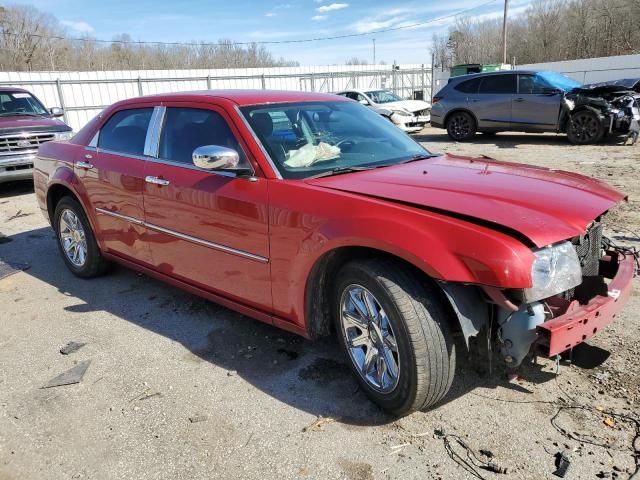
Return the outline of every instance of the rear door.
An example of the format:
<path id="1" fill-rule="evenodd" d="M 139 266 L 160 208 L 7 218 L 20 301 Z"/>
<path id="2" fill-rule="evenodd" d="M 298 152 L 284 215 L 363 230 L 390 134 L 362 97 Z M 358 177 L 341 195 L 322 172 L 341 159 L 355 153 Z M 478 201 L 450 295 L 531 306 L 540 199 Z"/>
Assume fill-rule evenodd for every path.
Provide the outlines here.
<path id="1" fill-rule="evenodd" d="M 478 129 L 497 130 L 506 130 L 510 129 L 512 116 L 512 103 L 513 97 L 517 92 L 517 75 L 513 74 L 498 74 L 496 75 L 488 75 L 481 78 L 479 88 L 477 93 L 468 95 L 468 107 L 475 115 L 478 121 Z"/>
<path id="2" fill-rule="evenodd" d="M 553 89 L 541 78 L 532 74 L 518 74 L 518 92 L 514 97 L 512 109 L 512 118 L 513 128 L 518 130 L 545 131 L 554 131 L 557 127 L 560 111 L 562 95 L 560 92 L 552 93 Z"/>
<path id="3" fill-rule="evenodd" d="M 77 175 L 85 187 L 91 207 L 97 223 L 97 234 L 104 248 L 127 259 L 150 264 L 149 250 L 144 240 L 146 230 L 143 225 L 144 219 L 143 196 L 145 160 L 144 152 L 148 129 L 154 111 L 153 106 L 144 105 L 132 106 L 116 111 L 106 121 L 74 166 Z"/>
<path id="4" fill-rule="evenodd" d="M 243 162 L 249 161 L 245 153 L 249 150 L 244 146 L 236 129 L 223 109 L 210 104 L 165 102 L 161 132 L 158 134 L 157 157 L 146 164 L 144 190 L 146 223 L 151 232 L 149 238 L 154 267 L 161 272 L 217 294 L 264 311 L 272 309 L 269 256 L 268 203 L 268 180 L 262 177 L 236 178 L 198 168 L 192 162 L 192 153 L 198 146 L 217 145 L 237 150 Z"/>

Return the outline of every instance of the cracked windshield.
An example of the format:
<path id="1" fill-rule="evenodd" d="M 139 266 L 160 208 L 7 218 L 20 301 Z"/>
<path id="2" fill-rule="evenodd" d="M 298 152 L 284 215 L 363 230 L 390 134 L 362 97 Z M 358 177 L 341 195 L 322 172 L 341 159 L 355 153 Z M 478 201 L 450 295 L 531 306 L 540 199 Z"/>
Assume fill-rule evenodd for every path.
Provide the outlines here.
<path id="1" fill-rule="evenodd" d="M 429 152 L 383 117 L 354 102 L 305 102 L 296 103 L 261 105 L 242 108 L 243 113 L 284 178 L 298 179 L 335 174 L 345 171 L 382 167 L 429 156 Z"/>

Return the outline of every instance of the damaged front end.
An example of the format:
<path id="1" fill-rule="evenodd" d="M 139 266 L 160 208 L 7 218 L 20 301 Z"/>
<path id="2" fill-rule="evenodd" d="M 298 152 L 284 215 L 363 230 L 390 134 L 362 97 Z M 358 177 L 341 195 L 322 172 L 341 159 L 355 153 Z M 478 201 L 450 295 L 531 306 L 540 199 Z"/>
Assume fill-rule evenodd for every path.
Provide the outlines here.
<path id="1" fill-rule="evenodd" d="M 634 141 L 640 131 L 640 79 L 627 79 L 584 85 L 573 89 L 564 95 L 560 117 L 560 129 L 566 132 L 571 142 L 575 144 L 595 143 L 606 135 L 634 135 Z"/>
<path id="2" fill-rule="evenodd" d="M 570 349 L 592 337 L 614 320 L 629 295 L 638 263 L 638 252 L 613 245 L 603 234 L 603 226 L 600 218 L 591 223 L 584 235 L 535 251 L 536 259 L 532 268 L 533 286 L 527 289 L 502 290 L 491 287 L 481 287 L 470 292 L 466 286 L 445 284 L 443 288 L 459 320 L 463 334 L 468 343 L 470 336 L 475 336 L 484 328 L 494 333 L 492 340 L 497 341 L 504 363 L 511 367 L 518 367 L 528 354 L 552 357 Z"/>

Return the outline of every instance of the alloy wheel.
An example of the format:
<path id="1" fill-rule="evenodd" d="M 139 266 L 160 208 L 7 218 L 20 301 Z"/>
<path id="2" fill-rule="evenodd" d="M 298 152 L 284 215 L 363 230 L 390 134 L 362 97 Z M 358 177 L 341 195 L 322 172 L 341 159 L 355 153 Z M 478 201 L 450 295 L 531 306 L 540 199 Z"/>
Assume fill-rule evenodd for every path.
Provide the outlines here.
<path id="1" fill-rule="evenodd" d="M 457 114 L 451 119 L 450 124 L 450 131 L 456 139 L 462 139 L 467 137 L 471 132 L 472 127 L 469 119 L 467 115 Z"/>
<path id="2" fill-rule="evenodd" d="M 370 387 L 382 393 L 390 393 L 397 387 L 400 370 L 399 355 L 396 339 L 388 317 L 380 303 L 372 293 L 361 285 L 353 284 L 346 287 L 342 293 L 340 305 L 340 317 L 342 332 L 351 360 L 361 376 Z"/>
<path id="3" fill-rule="evenodd" d="M 574 136 L 582 143 L 586 143 L 591 141 L 598 135 L 599 127 L 598 119 L 594 115 L 588 114 L 577 114 L 571 121 L 571 127 L 573 130 Z"/>
<path id="4" fill-rule="evenodd" d="M 59 235 L 61 244 L 64 252 L 68 260 L 76 267 L 81 267 L 85 264 L 87 256 L 87 245 L 85 232 L 81 222 L 75 213 L 69 209 L 64 209 L 60 215 L 59 226 Z"/>

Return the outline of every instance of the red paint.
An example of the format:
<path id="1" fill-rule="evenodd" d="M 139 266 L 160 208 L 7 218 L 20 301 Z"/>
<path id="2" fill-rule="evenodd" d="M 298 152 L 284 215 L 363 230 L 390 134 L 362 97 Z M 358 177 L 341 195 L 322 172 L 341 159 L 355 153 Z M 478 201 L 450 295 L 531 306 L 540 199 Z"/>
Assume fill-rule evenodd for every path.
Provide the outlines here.
<path id="1" fill-rule="evenodd" d="M 617 314 L 622 310 L 630 294 L 635 268 L 635 260 L 631 257 L 625 257 L 618 253 L 618 268 L 617 273 L 608 286 L 609 296 L 596 296 L 588 304 L 574 308 L 566 313 L 544 323 L 538 326 L 536 330 L 541 334 L 544 352 L 548 356 L 554 356 L 567 350 L 589 339 L 612 322 Z"/>
<path id="2" fill-rule="evenodd" d="M 238 106 L 269 102 L 350 101 L 341 97 L 293 92 L 249 91 L 216 91 L 161 95 L 117 102 L 89 123 L 69 142 L 42 145 L 35 173 L 36 192 L 41 207 L 46 208 L 46 193 L 53 184 L 64 184 L 82 201 L 104 255 L 266 322 L 305 335 L 305 293 L 310 272 L 322 256 L 340 247 L 365 247 L 380 250 L 406 260 L 436 279 L 506 288 L 529 288 L 532 257 L 531 244 L 544 245 L 583 233 L 587 224 L 625 196 L 602 182 L 578 175 L 494 161 L 445 156 L 393 167 L 314 180 L 280 180 L 236 110 Z M 86 148 L 98 129 L 119 109 L 158 105 L 212 108 L 225 116 L 256 171 L 256 181 L 232 179 L 204 171 L 107 154 Z M 266 263 L 199 245 L 151 228 L 94 213 L 96 206 L 158 226 L 269 259 Z M 88 172 L 72 165 L 89 153 L 96 170 Z M 172 180 L 168 187 L 144 183 L 146 174 Z"/>

